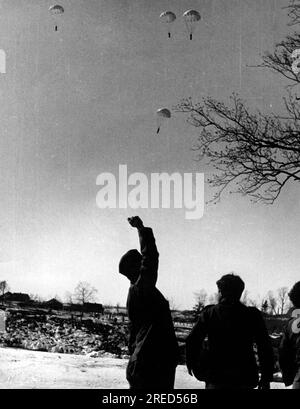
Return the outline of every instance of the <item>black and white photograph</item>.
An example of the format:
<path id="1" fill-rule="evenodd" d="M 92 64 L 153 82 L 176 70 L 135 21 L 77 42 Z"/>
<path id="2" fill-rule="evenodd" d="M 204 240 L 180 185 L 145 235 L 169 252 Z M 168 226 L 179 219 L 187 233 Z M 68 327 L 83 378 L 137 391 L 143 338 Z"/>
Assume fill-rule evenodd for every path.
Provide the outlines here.
<path id="1" fill-rule="evenodd" d="M 82 390 L 98 393 L 98 405 L 148 406 L 164 404 L 197 406 L 206 389 L 236 391 L 300 389 L 300 4 L 300 0 L 57 0 L 0 0 L 0 390 Z"/>

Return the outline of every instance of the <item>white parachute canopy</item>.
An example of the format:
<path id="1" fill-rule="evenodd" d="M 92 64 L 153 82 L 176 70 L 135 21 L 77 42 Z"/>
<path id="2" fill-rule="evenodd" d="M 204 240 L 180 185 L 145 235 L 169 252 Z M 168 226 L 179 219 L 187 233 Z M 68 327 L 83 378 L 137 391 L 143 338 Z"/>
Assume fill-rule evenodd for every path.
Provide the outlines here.
<path id="1" fill-rule="evenodd" d="M 171 113 L 169 109 L 165 108 L 161 108 L 156 111 L 157 120 L 157 133 L 159 133 L 160 129 L 161 126 L 163 122 L 167 119 L 171 118 Z"/>
<path id="2" fill-rule="evenodd" d="M 193 34 L 198 23 L 198 22 L 201 18 L 201 16 L 199 12 L 195 10 L 188 10 L 183 13 L 183 17 L 186 25 L 187 30 L 190 36 L 190 40 L 192 40 Z"/>
<path id="3" fill-rule="evenodd" d="M 53 5 L 49 7 L 49 11 L 52 16 L 54 17 L 55 23 L 55 31 L 59 30 L 58 29 L 57 18 L 59 18 L 60 15 L 64 14 L 64 8 L 62 6 L 58 5 Z"/>
<path id="4" fill-rule="evenodd" d="M 161 21 L 166 25 L 168 32 L 168 36 L 170 39 L 171 35 L 171 26 L 174 24 L 172 24 L 176 19 L 176 14 L 171 11 L 165 11 L 161 13 L 160 16 L 159 15 Z"/>

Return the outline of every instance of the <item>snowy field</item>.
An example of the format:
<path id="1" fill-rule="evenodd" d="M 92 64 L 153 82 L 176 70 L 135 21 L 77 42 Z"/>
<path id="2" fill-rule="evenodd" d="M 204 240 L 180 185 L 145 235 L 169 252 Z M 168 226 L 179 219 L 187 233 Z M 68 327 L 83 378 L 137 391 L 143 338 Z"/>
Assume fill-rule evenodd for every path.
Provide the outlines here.
<path id="1" fill-rule="evenodd" d="M 125 377 L 126 359 L 118 359 L 110 357 L 93 358 L 87 355 L 64 354 L 32 351 L 12 348 L 0 348 L 0 389 L 88 389 L 92 388 L 103 389 L 127 389 L 128 385 Z M 204 383 L 199 382 L 188 374 L 185 366 L 179 365 L 176 374 L 175 389 L 181 389 L 204 388 Z M 284 384 L 276 382 L 271 385 L 272 389 L 284 389 Z"/>

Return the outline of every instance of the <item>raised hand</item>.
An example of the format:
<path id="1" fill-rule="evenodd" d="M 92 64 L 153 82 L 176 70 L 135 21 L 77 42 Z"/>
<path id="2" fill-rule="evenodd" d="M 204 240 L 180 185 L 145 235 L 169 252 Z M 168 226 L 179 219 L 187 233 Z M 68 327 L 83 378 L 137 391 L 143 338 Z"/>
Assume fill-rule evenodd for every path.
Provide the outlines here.
<path id="1" fill-rule="evenodd" d="M 143 225 L 143 221 L 141 220 L 139 216 L 133 216 L 135 217 L 130 217 L 127 219 L 129 223 L 132 227 L 134 227 L 138 229 L 140 229 L 144 227 Z"/>

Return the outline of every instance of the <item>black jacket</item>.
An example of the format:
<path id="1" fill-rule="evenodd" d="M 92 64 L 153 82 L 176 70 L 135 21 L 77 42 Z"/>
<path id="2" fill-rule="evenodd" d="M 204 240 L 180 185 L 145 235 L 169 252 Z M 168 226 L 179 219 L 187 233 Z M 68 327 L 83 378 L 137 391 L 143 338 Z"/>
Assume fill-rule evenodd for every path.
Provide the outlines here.
<path id="1" fill-rule="evenodd" d="M 292 311 L 292 317 L 287 324 L 284 331 L 279 349 L 279 362 L 282 373 L 284 383 L 287 387 L 293 383 L 296 374 L 300 369 L 300 309 Z"/>
<path id="2" fill-rule="evenodd" d="M 139 235 L 142 257 L 142 261 L 138 280 L 130 286 L 127 301 L 127 308 L 129 320 L 129 331 L 130 329 L 129 343 L 130 361 L 129 359 L 130 373 L 130 378 L 134 377 L 136 370 L 141 377 L 145 374 L 149 377 L 151 373 L 155 377 L 155 371 L 163 371 L 167 368 L 176 366 L 178 358 L 178 347 L 168 301 L 164 297 L 156 287 L 159 254 L 157 250 L 153 233 L 151 228 L 145 227 L 139 230 Z"/>
<path id="3" fill-rule="evenodd" d="M 271 381 L 273 373 L 273 352 L 272 347 L 263 318 L 259 310 L 253 307 L 247 307 L 239 302 L 231 304 L 224 300 L 215 305 L 207 306 L 201 312 L 197 323 L 186 340 L 187 367 L 192 369 L 197 361 L 200 352 L 203 347 L 203 341 L 207 337 L 208 356 L 207 361 L 206 382 L 217 384 L 242 385 L 252 387 L 256 387 L 259 379 L 258 374 L 258 367 L 253 347 L 255 342 L 257 350 L 262 377 L 265 381 Z"/>

